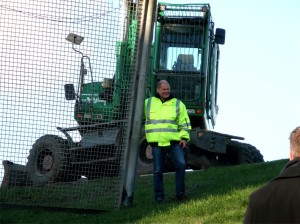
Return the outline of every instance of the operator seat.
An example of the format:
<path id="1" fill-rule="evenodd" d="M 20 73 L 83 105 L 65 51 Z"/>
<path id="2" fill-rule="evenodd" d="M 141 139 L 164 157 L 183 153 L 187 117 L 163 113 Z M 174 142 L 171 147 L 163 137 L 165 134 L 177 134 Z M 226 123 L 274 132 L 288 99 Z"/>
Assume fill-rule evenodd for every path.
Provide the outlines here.
<path id="1" fill-rule="evenodd" d="M 196 69 L 194 65 L 194 58 L 192 54 L 179 54 L 177 59 L 176 68 L 177 71 L 195 71 Z"/>

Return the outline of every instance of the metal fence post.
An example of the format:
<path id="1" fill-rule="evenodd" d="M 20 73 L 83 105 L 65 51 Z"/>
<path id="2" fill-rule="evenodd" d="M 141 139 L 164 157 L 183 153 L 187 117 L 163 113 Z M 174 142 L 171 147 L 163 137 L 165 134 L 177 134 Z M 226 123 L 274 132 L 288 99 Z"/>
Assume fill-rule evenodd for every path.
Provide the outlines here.
<path id="1" fill-rule="evenodd" d="M 122 201 L 124 206 L 130 206 L 133 202 L 133 197 L 135 185 L 136 177 L 137 160 L 138 156 L 140 140 L 140 134 L 142 129 L 143 109 L 144 102 L 145 98 L 145 90 L 146 84 L 149 65 L 150 54 L 153 32 L 155 14 L 157 2 L 156 0 L 145 0 L 144 5 L 144 11 L 142 12 L 141 29 L 139 33 L 138 40 L 138 46 L 136 62 L 136 69 L 133 87 L 133 98 L 132 100 L 133 104 L 131 108 L 131 115 L 129 135 L 128 143 L 127 148 L 127 159 L 125 163 L 125 170 L 123 190 L 123 196 Z"/>

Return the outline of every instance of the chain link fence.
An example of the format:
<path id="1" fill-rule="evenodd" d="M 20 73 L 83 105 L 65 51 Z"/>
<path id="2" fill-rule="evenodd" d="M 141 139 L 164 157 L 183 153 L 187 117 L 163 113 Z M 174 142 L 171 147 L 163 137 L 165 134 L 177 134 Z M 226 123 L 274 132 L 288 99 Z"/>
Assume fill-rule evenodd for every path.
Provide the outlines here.
<path id="1" fill-rule="evenodd" d="M 108 209 L 119 207 L 122 195 L 122 182 L 127 128 L 131 99 L 132 77 L 135 60 L 136 42 L 140 13 L 143 9 L 142 2 L 131 2 L 119 0 L 59 0 L 55 1 L 49 0 L 30 1 L 16 0 L 2 0 L 0 4 L 1 79 L 0 84 L 0 121 L 1 125 L 0 156 L 3 165 L 0 169 L 1 189 L 0 200 L 2 204 L 88 209 Z"/>

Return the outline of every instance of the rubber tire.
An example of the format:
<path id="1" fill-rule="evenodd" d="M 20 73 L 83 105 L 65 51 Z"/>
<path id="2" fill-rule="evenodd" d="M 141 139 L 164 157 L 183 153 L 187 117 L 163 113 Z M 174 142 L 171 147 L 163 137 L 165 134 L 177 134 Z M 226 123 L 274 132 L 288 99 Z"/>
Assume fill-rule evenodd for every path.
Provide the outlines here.
<path id="1" fill-rule="evenodd" d="M 53 182 L 60 181 L 64 179 L 64 175 L 66 171 L 65 157 L 64 152 L 67 147 L 66 140 L 58 136 L 52 135 L 45 135 L 40 138 L 33 144 L 32 148 L 28 157 L 27 167 L 28 173 L 33 185 L 37 186 L 42 185 L 48 184 L 49 182 Z M 49 169 L 45 169 L 43 163 L 46 157 L 50 160 L 51 163 Z"/>
<path id="2" fill-rule="evenodd" d="M 154 165 L 153 163 L 153 159 L 147 158 L 146 153 L 146 151 L 147 147 L 151 147 L 147 142 L 145 138 L 145 137 L 141 139 L 139 151 L 138 157 L 137 172 L 138 175 L 153 174 Z"/>
<path id="3" fill-rule="evenodd" d="M 231 141 L 231 142 L 227 144 L 226 151 L 227 151 L 225 155 L 221 155 L 219 161 L 224 165 L 231 165 L 248 164 L 255 163 L 264 162 L 263 155 L 253 146 L 252 145 L 236 141 Z"/>

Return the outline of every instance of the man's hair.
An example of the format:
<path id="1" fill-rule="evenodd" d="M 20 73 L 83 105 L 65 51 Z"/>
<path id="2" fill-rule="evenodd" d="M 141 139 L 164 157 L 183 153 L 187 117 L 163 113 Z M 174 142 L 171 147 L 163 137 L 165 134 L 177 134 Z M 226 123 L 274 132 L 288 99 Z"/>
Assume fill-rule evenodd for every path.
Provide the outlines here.
<path id="1" fill-rule="evenodd" d="M 157 82 L 157 89 L 159 89 L 160 88 L 162 84 L 166 84 L 169 85 L 169 83 L 165 80 L 159 80 L 161 81 Z"/>
<path id="2" fill-rule="evenodd" d="M 297 127 L 291 132 L 290 137 L 289 136 L 290 142 L 291 152 L 294 158 L 300 158 L 300 126 Z"/>

